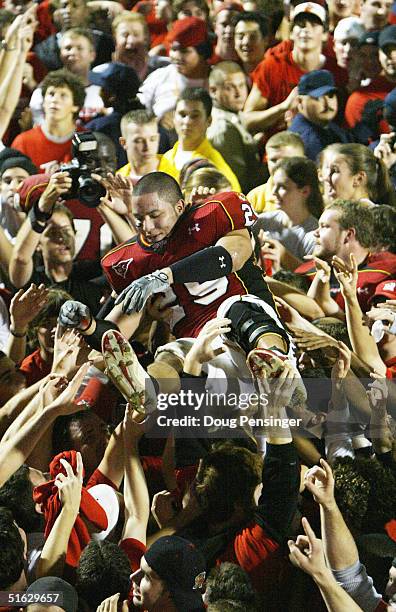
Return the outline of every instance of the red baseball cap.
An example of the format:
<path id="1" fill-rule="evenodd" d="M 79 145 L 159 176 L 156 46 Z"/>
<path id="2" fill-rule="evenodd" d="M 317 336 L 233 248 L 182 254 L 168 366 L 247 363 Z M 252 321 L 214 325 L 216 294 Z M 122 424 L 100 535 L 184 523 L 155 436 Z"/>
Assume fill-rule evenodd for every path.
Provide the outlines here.
<path id="1" fill-rule="evenodd" d="M 235 2 L 230 1 L 228 2 L 223 2 L 215 11 L 215 15 L 216 15 L 225 10 L 237 12 L 243 12 L 244 9 L 242 4 Z"/>
<path id="2" fill-rule="evenodd" d="M 19 199 L 19 204 L 22 210 L 28 211 L 40 198 L 49 183 L 50 176 L 45 174 L 36 174 L 28 177 L 21 184 L 16 195 Z"/>
<path id="3" fill-rule="evenodd" d="M 380 283 L 376 286 L 374 295 L 369 300 L 370 304 L 377 302 L 375 297 L 384 296 L 388 299 L 396 299 L 396 280 L 385 280 Z"/>
<path id="4" fill-rule="evenodd" d="M 173 23 L 172 27 L 168 34 L 167 39 L 169 46 L 173 46 L 176 42 L 181 48 L 194 47 L 208 41 L 208 29 L 205 21 L 196 17 L 188 17 L 183 19 L 177 20 Z"/>

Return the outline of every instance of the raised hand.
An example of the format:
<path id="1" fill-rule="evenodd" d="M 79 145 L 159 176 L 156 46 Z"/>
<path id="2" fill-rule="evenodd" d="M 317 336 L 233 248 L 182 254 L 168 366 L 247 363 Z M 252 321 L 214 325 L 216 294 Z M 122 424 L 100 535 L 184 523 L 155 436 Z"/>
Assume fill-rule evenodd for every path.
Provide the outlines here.
<path id="1" fill-rule="evenodd" d="M 293 565 L 297 567 L 314 578 L 325 574 L 329 574 L 330 570 L 326 565 L 322 541 L 317 538 L 307 519 L 303 516 L 302 521 L 302 525 L 306 536 L 298 535 L 296 542 L 289 540 L 288 543 L 290 553 L 289 558 Z"/>
<path id="2" fill-rule="evenodd" d="M 80 507 L 82 486 L 83 484 L 83 463 L 81 453 L 77 452 L 76 456 L 77 464 L 75 474 L 70 464 L 64 459 L 59 459 L 66 472 L 66 475 L 61 472 L 56 476 L 54 484 L 58 489 L 60 499 L 62 507 L 67 508 L 69 511 L 77 516 Z"/>
<path id="3" fill-rule="evenodd" d="M 329 508 L 334 507 L 335 503 L 334 492 L 334 477 L 330 465 L 322 458 L 320 461 L 321 467 L 317 466 L 317 465 L 308 470 L 305 475 L 304 482 L 306 488 L 313 496 L 316 502 L 325 508 Z"/>
<path id="4" fill-rule="evenodd" d="M 350 369 L 351 361 L 351 352 L 347 346 L 341 341 L 337 342 L 338 350 L 338 358 L 335 362 L 332 369 L 331 373 L 331 377 L 333 381 L 339 382 L 346 377 L 347 374 Z"/>
<path id="5" fill-rule="evenodd" d="M 39 313 L 47 302 L 48 293 L 48 289 L 42 284 L 37 287 L 33 282 L 28 289 L 20 289 L 14 296 L 11 301 L 10 310 L 10 317 L 11 327 L 15 332 L 20 333 L 26 332 L 29 324 Z"/>
<path id="6" fill-rule="evenodd" d="M 227 318 L 215 318 L 206 323 L 200 332 L 188 354 L 188 359 L 192 359 L 201 364 L 205 363 L 224 352 L 224 348 L 213 349 L 212 345 L 213 341 L 221 335 L 231 331 L 231 320 Z"/>
<path id="7" fill-rule="evenodd" d="M 119 610 L 118 604 L 120 595 L 120 593 L 111 596 L 105 599 L 97 608 L 97 612 L 118 612 Z M 122 604 L 121 612 L 128 612 L 128 603 L 125 599 Z"/>
<path id="8" fill-rule="evenodd" d="M 351 253 L 350 256 L 350 262 L 348 266 L 341 258 L 334 256 L 332 260 L 335 275 L 340 285 L 342 294 L 345 299 L 353 299 L 356 297 L 358 276 L 358 269 L 355 256 Z"/>
<path id="9" fill-rule="evenodd" d="M 92 178 L 101 184 L 106 190 L 106 195 L 101 200 L 101 202 L 117 213 L 122 216 L 130 214 L 132 211 L 132 198 L 133 186 L 130 179 L 119 174 L 114 175 L 108 172 L 105 178 L 97 174 L 92 174 Z"/>
<path id="10" fill-rule="evenodd" d="M 90 363 L 85 363 L 80 368 L 73 378 L 59 396 L 51 403 L 50 407 L 56 410 L 58 414 L 64 415 L 73 414 L 79 410 L 81 410 L 81 405 L 74 404 L 73 401 L 90 367 Z"/>
<path id="11" fill-rule="evenodd" d="M 69 378 L 73 376 L 81 364 L 87 361 L 89 353 L 91 349 L 87 346 L 80 334 L 74 329 L 69 328 L 65 329 L 58 323 L 55 336 L 53 363 L 52 368 L 52 372 L 65 376 Z"/>

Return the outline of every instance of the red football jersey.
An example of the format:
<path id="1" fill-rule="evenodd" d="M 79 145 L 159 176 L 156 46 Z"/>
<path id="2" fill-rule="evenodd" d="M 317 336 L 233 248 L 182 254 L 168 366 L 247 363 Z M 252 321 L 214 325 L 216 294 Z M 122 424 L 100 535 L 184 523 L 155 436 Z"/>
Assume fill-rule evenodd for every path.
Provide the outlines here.
<path id="1" fill-rule="evenodd" d="M 374 295 L 376 286 L 382 281 L 396 279 L 396 255 L 389 252 L 377 252 L 369 255 L 358 267 L 357 297 L 362 311 L 365 312 L 370 309 L 369 299 Z M 331 296 L 344 311 L 345 309 L 344 301 L 338 282 L 332 273 L 330 284 L 330 288 Z M 316 269 L 313 261 L 308 261 L 299 266 L 294 272 L 305 275 L 311 282 L 316 274 Z"/>
<path id="2" fill-rule="evenodd" d="M 229 232 L 250 227 L 257 218 L 249 203 L 243 195 L 230 192 L 216 194 L 216 199 L 208 199 L 202 204 L 190 207 L 182 216 L 167 239 L 165 248 L 160 251 L 158 244 L 148 245 L 138 236 L 120 245 L 104 256 L 102 264 L 106 276 L 114 290 L 119 293 L 133 281 L 156 270 L 164 268 L 192 254 L 214 245 Z M 230 296 L 250 293 L 262 298 L 273 305 L 272 296 L 264 279 L 263 273 L 252 255 L 241 270 L 219 279 L 198 283 L 173 284 L 164 297 L 164 304 L 173 305 L 172 330 L 177 337 L 195 337 L 207 321 L 215 317 L 219 305 Z"/>

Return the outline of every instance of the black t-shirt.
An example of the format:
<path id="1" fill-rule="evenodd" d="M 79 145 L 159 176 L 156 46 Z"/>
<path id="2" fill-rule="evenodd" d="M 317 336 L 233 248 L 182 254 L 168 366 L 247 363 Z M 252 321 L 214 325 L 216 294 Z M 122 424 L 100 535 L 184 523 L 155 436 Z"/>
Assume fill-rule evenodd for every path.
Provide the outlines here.
<path id="1" fill-rule="evenodd" d="M 93 280 L 96 279 L 102 275 L 102 271 L 100 263 L 94 261 L 82 260 L 73 262 L 71 274 L 67 280 L 59 282 L 54 282 L 51 278 L 46 275 L 44 266 L 40 265 L 35 268 L 27 286 L 34 282 L 36 285 L 43 284 L 48 287 L 56 287 L 65 291 L 71 295 L 73 299 L 82 302 L 88 306 L 93 316 L 96 315 L 100 307 L 100 300 L 103 294 L 101 283 Z"/>

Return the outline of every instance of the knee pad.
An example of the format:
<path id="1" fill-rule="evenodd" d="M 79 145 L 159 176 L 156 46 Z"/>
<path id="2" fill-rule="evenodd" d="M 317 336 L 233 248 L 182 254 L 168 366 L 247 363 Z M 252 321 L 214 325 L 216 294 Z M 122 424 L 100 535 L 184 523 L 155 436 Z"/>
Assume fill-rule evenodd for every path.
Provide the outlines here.
<path id="1" fill-rule="evenodd" d="M 243 301 L 237 301 L 232 304 L 228 310 L 225 316 L 231 320 L 231 331 L 226 335 L 229 339 L 238 343 L 247 353 L 256 347 L 258 339 L 265 334 L 275 334 L 281 337 L 285 342 L 289 351 L 289 337 L 285 329 L 279 325 L 268 313 L 263 310 L 258 303 Z"/>

